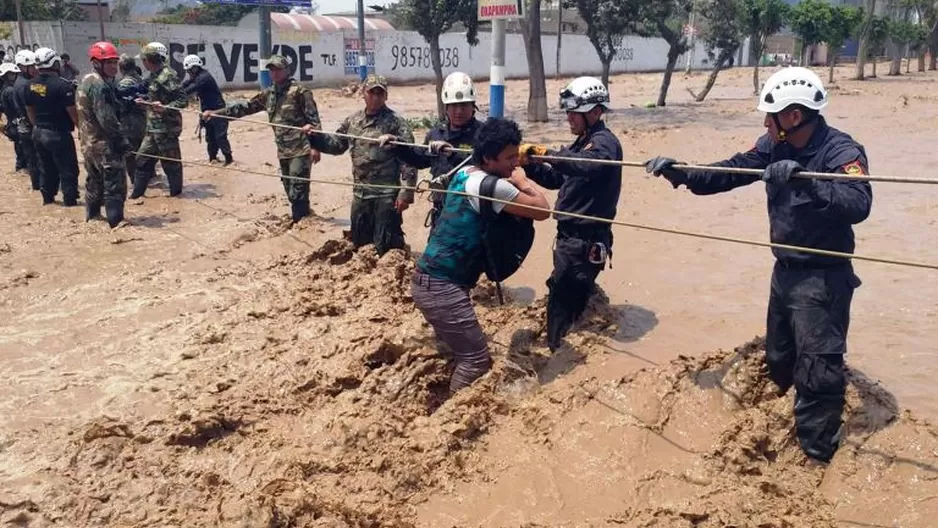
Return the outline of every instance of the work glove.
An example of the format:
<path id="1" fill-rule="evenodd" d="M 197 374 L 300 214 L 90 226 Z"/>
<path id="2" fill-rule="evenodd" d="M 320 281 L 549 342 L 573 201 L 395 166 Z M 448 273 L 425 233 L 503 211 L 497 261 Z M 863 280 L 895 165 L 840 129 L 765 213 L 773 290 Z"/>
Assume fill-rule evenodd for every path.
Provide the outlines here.
<path id="1" fill-rule="evenodd" d="M 395 141 L 399 141 L 398 137 L 392 134 L 384 134 L 378 137 L 378 143 L 380 147 L 385 148 L 394 147 L 390 143 Z"/>
<path id="2" fill-rule="evenodd" d="M 664 176 L 672 185 L 675 188 L 687 183 L 687 174 L 682 170 L 677 169 L 673 167 L 678 162 L 672 158 L 664 157 L 659 156 L 649 160 L 645 163 L 646 173 L 654 174 L 657 177 Z"/>
<path id="3" fill-rule="evenodd" d="M 533 161 L 529 157 L 536 156 L 544 156 L 548 155 L 548 149 L 546 146 L 535 144 L 521 144 L 519 147 L 519 164 L 524 167 Z"/>
<path id="4" fill-rule="evenodd" d="M 783 160 L 769 164 L 765 169 L 762 178 L 769 185 L 783 186 L 787 184 L 795 173 L 805 170 L 798 162 L 791 160 Z"/>
<path id="5" fill-rule="evenodd" d="M 453 146 L 449 143 L 445 141 L 439 140 L 433 140 L 435 141 L 430 141 L 428 145 L 430 154 L 436 156 L 438 156 L 442 152 L 453 149 Z"/>

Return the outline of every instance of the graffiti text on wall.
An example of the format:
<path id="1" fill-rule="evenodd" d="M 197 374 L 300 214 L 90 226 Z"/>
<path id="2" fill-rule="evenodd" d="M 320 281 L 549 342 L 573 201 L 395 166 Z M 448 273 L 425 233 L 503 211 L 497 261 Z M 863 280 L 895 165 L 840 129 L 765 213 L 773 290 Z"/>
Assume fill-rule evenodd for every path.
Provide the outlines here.
<path id="1" fill-rule="evenodd" d="M 259 47 L 257 43 L 214 43 L 211 47 L 226 82 L 257 83 L 260 62 Z M 307 82 L 312 80 L 315 56 L 311 45 L 302 45 L 295 47 L 276 43 L 272 48 L 272 54 L 285 56 L 292 66 L 293 74 L 299 81 Z M 171 64 L 181 79 L 185 74 L 181 63 L 185 56 L 192 54 L 200 56 L 205 62 L 206 44 L 202 43 L 181 44 L 171 42 L 169 45 Z M 324 56 L 320 54 L 320 60 L 325 64 L 336 59 L 332 56 Z M 236 77 L 240 69 L 240 77 Z"/>

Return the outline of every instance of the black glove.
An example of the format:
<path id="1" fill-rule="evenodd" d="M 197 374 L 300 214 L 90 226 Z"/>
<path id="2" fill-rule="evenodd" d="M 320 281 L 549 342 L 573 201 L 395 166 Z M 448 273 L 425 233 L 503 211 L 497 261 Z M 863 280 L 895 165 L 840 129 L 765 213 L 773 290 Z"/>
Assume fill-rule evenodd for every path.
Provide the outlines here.
<path id="1" fill-rule="evenodd" d="M 791 160 L 782 160 L 769 164 L 765 169 L 762 178 L 767 184 L 781 186 L 786 185 L 795 173 L 805 170 L 798 162 Z"/>
<path id="2" fill-rule="evenodd" d="M 663 157 L 659 156 L 647 161 L 645 165 L 647 173 L 651 173 L 657 176 L 663 176 L 671 183 L 674 188 L 687 183 L 687 174 L 683 171 L 672 167 L 679 162 L 671 158 Z"/>

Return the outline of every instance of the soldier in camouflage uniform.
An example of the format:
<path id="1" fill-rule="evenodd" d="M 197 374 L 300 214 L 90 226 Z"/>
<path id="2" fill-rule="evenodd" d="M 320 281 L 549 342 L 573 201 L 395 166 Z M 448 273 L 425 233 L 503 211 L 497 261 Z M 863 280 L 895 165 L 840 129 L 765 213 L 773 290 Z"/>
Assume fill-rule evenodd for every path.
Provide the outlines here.
<path id="1" fill-rule="evenodd" d="M 310 214 L 309 198 L 311 165 L 319 162 L 320 154 L 318 150 L 311 148 L 306 136 L 321 127 L 318 109 L 311 90 L 298 84 L 290 75 L 289 64 L 285 57 L 276 55 L 269 58 L 267 65 L 273 84 L 253 97 L 249 102 L 236 104 L 221 110 L 203 112 L 203 118 L 207 121 L 216 116 L 242 117 L 263 111 L 267 112 L 270 123 L 302 127 L 302 131 L 273 126 L 274 135 L 282 175 L 290 177 L 281 179 L 291 205 L 293 222 L 297 222 Z M 308 181 L 297 181 L 297 177 Z"/>
<path id="2" fill-rule="evenodd" d="M 404 234 L 402 228 L 402 213 L 414 199 L 412 193 L 400 190 L 356 186 L 354 191 L 350 217 L 352 242 L 357 247 L 374 244 L 378 253 L 383 255 L 388 249 L 404 247 Z M 325 154 L 340 155 L 349 150 L 353 166 L 353 178 L 356 183 L 394 185 L 400 185 L 401 175 L 407 175 L 416 181 L 416 173 L 413 169 L 405 170 L 405 166 L 390 150 L 381 148 L 376 141 L 358 140 L 329 135 L 318 134 L 310 137 L 310 142 Z M 387 134 L 405 142 L 414 143 L 413 135 L 407 123 L 385 104 L 388 96 L 387 81 L 383 76 L 370 75 L 363 84 L 365 108 L 347 117 L 336 131 L 341 134 L 348 134 L 378 139 Z"/>
<path id="3" fill-rule="evenodd" d="M 142 48 L 141 57 L 145 68 L 149 71 L 147 101 L 152 104 L 147 105 L 147 125 L 146 135 L 139 149 L 140 153 L 175 159 L 181 159 L 179 140 L 182 129 L 182 113 L 167 108 L 181 109 L 188 106 L 188 99 L 182 90 L 176 73 L 169 65 L 169 52 L 165 45 L 157 42 L 151 42 Z M 143 196 L 149 182 L 155 174 L 156 158 L 141 156 L 136 159 L 136 171 L 131 199 L 135 199 Z M 177 196 L 182 193 L 183 183 L 183 168 L 180 161 L 159 160 L 168 180 L 170 196 Z"/>
<path id="4" fill-rule="evenodd" d="M 80 119 L 81 143 L 86 173 L 86 220 L 99 218 L 102 200 L 109 225 L 114 228 L 124 219 L 124 206 L 127 190 L 124 169 L 124 155 L 131 147 L 127 138 L 121 133 L 116 92 L 112 84 L 117 73 L 119 56 L 115 47 L 107 42 L 97 42 L 90 47 L 89 54 L 94 71 L 83 77 L 79 86 L 77 103 Z"/>
<path id="5" fill-rule="evenodd" d="M 134 103 L 134 99 L 147 93 L 147 87 L 134 58 L 125 54 L 120 56 L 119 65 L 121 76 L 117 82 L 117 91 L 121 129 L 121 133 L 129 142 L 131 149 L 125 156 L 124 163 L 129 181 L 133 184 L 136 171 L 136 156 L 133 152 L 139 149 L 146 134 L 146 111 L 142 106 Z"/>

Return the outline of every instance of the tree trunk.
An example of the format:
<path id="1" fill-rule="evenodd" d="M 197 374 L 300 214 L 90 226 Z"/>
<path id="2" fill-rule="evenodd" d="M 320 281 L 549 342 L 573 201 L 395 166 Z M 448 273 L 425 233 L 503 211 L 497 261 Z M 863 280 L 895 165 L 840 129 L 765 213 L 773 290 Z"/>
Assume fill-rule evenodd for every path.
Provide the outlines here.
<path id="1" fill-rule="evenodd" d="M 874 55 L 871 60 L 872 60 L 872 73 L 871 78 L 877 78 L 877 57 Z"/>
<path id="2" fill-rule="evenodd" d="M 761 89 L 760 82 L 760 74 L 759 70 L 762 56 L 765 46 L 765 41 L 759 35 L 755 34 L 750 36 L 750 58 L 753 63 L 753 84 L 754 94 L 758 95 Z"/>
<path id="3" fill-rule="evenodd" d="M 602 66 L 602 82 L 604 86 L 609 87 L 609 83 L 610 73 L 611 67 L 612 57 L 608 58 L 601 58 Z"/>
<path id="4" fill-rule="evenodd" d="M 691 92 L 694 97 L 696 102 L 703 102 L 715 84 L 719 72 L 723 70 L 729 61 L 732 54 L 721 53 L 721 54 L 716 64 L 708 77 L 708 79 L 702 91 L 698 94 L 694 94 Z"/>
<path id="5" fill-rule="evenodd" d="M 917 57 L 917 72 L 926 72 L 926 60 L 925 53 L 924 49 L 920 51 Z"/>
<path id="6" fill-rule="evenodd" d="M 890 55 L 891 59 L 890 66 L 887 76 L 896 76 L 901 75 L 901 71 L 902 51 L 900 46 L 894 43 L 890 44 Z"/>
<path id="7" fill-rule="evenodd" d="M 753 67 L 753 82 L 754 94 L 758 95 L 760 92 L 760 75 L 759 70 L 760 66 L 757 62 Z"/>
<path id="8" fill-rule="evenodd" d="M 522 31 L 524 39 L 529 72 L 529 96 L 527 108 L 527 118 L 529 122 L 548 122 L 545 72 L 541 38 L 540 14 L 541 0 L 532 0 L 525 18 L 522 22 Z"/>
<path id="9" fill-rule="evenodd" d="M 929 71 L 935 71 L 938 67 L 938 43 L 933 43 L 928 46 L 929 51 L 928 68 Z"/>
<path id="10" fill-rule="evenodd" d="M 854 78 L 856 80 L 865 80 L 865 68 L 867 60 L 868 48 L 868 38 L 864 33 L 860 38 L 858 49 L 856 67 L 856 72 Z"/>
<path id="11" fill-rule="evenodd" d="M 681 44 L 679 39 L 670 45 L 670 46 L 667 58 L 668 58 L 666 67 L 660 88 L 659 95 L 656 106 L 662 107 L 666 106 L 666 100 L 671 81 L 672 75 L 677 61 L 680 54 Z"/>
<path id="12" fill-rule="evenodd" d="M 838 55 L 829 48 L 828 52 L 830 56 L 828 61 L 829 63 L 829 77 L 828 84 L 834 84 L 834 73 L 837 59 Z"/>
<path id="13" fill-rule="evenodd" d="M 445 109 L 441 98 L 443 82 L 442 63 L 440 56 L 439 36 L 437 35 L 428 39 L 432 67 L 435 75 L 436 83 L 436 98 L 438 113 L 438 117 L 442 120 L 445 116 Z"/>

